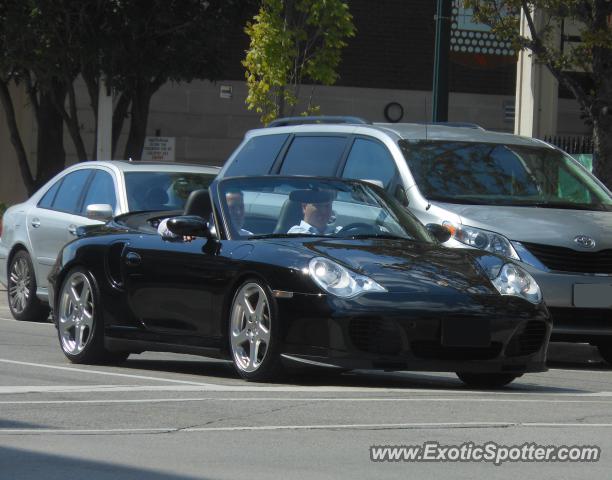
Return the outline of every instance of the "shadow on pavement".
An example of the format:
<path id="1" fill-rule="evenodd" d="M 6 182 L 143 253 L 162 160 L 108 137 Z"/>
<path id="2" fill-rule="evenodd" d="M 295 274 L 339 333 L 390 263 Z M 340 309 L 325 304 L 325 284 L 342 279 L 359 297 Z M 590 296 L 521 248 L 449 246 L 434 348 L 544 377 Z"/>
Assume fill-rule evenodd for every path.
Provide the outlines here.
<path id="1" fill-rule="evenodd" d="M 84 459 L 73 456 L 34 452 L 16 448 L 0 447 L 0 463 L 2 467 L 2 478 L 13 479 L 27 479 L 64 480 L 68 478 L 74 478 L 94 480 L 131 480 L 136 479 L 159 480 L 191 480 L 196 479 L 203 480 L 201 476 L 195 477 L 155 471 L 142 468 L 119 465 L 108 462 Z"/>

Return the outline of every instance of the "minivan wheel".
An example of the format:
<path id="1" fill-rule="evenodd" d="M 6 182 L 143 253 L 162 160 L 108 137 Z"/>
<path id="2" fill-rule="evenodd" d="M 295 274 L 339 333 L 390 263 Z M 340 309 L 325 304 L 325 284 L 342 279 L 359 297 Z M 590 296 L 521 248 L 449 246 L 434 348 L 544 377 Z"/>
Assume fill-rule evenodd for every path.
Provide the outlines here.
<path id="1" fill-rule="evenodd" d="M 277 323 L 276 306 L 268 287 L 259 281 L 251 279 L 245 282 L 236 290 L 230 310 L 229 329 L 229 343 L 232 360 L 237 373 L 244 379 L 252 381 L 261 381 L 272 380 L 279 377 L 282 371 L 279 353 L 279 327 Z"/>
<path id="2" fill-rule="evenodd" d="M 73 363 L 115 363 L 123 361 L 128 358 L 129 352 L 110 352 L 104 348 L 104 328 L 99 293 L 96 282 L 90 272 L 80 267 L 76 267 L 69 272 L 62 284 L 57 303 L 57 328 L 60 345 L 65 356 Z"/>
<path id="3" fill-rule="evenodd" d="M 8 302 L 11 313 L 16 320 L 31 321 L 47 321 L 50 309 L 39 300 L 36 295 L 37 285 L 32 262 L 29 254 L 24 250 L 20 250 L 15 254 L 11 260 L 8 271 L 8 283 L 7 287 Z"/>
<path id="4" fill-rule="evenodd" d="M 598 349 L 601 356 L 607 363 L 612 365 L 612 343 L 608 343 L 606 344 L 602 344 L 598 345 Z"/>
<path id="5" fill-rule="evenodd" d="M 457 372 L 456 374 L 459 378 L 461 380 L 470 387 L 482 389 L 495 389 L 500 388 L 510 383 L 521 375 L 497 373 L 475 373 Z"/>

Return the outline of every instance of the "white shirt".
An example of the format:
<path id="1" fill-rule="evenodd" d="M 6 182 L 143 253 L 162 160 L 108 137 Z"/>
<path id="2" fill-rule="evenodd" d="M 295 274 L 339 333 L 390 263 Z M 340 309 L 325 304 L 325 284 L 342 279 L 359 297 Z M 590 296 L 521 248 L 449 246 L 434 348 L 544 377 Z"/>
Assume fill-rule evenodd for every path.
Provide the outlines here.
<path id="1" fill-rule="evenodd" d="M 323 232 L 317 228 L 302 220 L 299 225 L 292 226 L 287 233 L 290 234 L 294 234 L 303 233 L 317 235 L 326 235 L 336 233 L 341 230 L 342 227 L 327 226 Z"/>

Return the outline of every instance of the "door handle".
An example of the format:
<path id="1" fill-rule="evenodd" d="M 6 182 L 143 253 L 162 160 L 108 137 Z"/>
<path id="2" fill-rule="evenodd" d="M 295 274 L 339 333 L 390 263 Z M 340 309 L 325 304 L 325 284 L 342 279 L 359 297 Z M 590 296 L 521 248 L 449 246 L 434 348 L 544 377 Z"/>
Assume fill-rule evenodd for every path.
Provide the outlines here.
<path id="1" fill-rule="evenodd" d="M 128 252 L 125 257 L 125 261 L 128 266 L 136 266 L 140 264 L 142 259 L 140 255 L 134 252 Z"/>
<path id="2" fill-rule="evenodd" d="M 33 218 L 31 222 L 32 227 L 34 228 L 38 228 L 40 225 L 41 224 L 39 219 L 37 218 Z"/>
<path id="3" fill-rule="evenodd" d="M 77 234 L 77 226 L 73 224 L 72 224 L 68 226 L 68 231 L 71 235 L 76 236 Z"/>

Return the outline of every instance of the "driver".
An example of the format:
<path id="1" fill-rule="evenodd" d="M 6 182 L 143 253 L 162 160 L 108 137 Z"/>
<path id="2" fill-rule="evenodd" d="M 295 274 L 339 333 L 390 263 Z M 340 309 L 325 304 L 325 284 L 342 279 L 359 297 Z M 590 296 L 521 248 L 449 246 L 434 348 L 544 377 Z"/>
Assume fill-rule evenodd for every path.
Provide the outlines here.
<path id="1" fill-rule="evenodd" d="M 332 207 L 333 193 L 322 190 L 297 190 L 290 193 L 290 199 L 301 202 L 303 217 L 299 225 L 294 225 L 288 230 L 287 234 L 297 234 L 302 233 L 319 235 L 323 235 L 335 233 L 339 231 L 342 227 L 334 227 L 329 225 L 332 214 Z"/>

